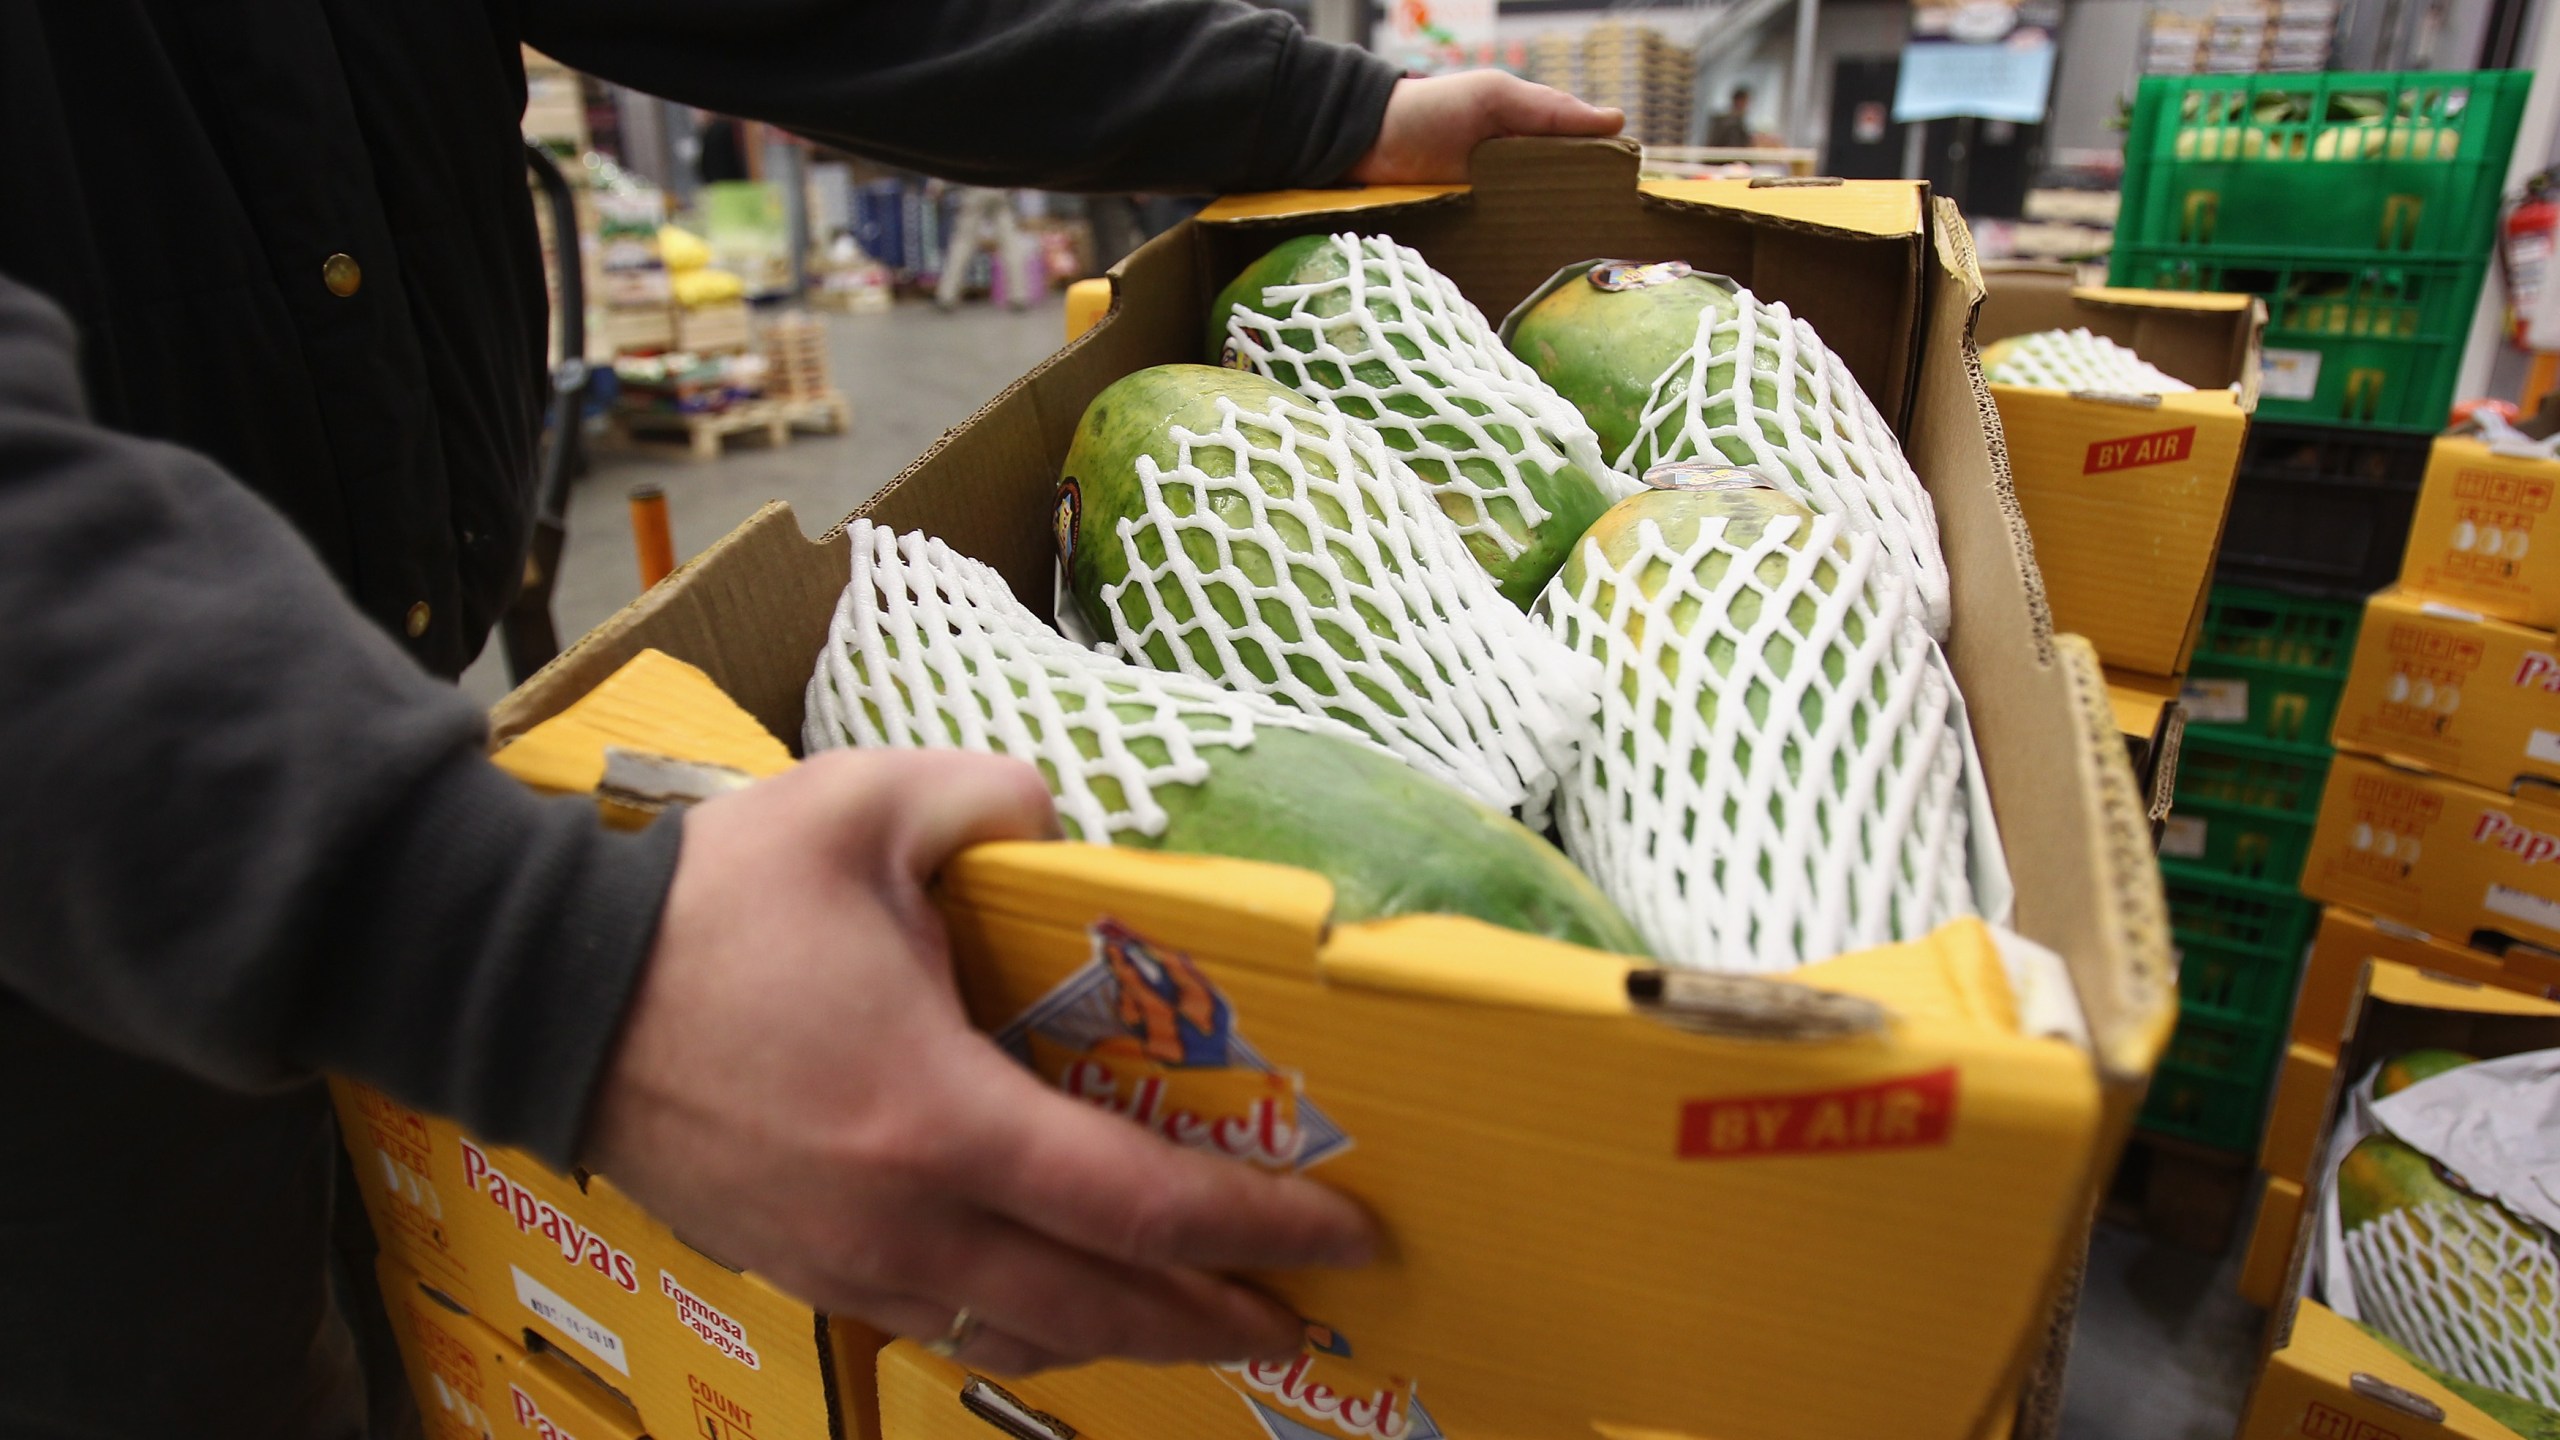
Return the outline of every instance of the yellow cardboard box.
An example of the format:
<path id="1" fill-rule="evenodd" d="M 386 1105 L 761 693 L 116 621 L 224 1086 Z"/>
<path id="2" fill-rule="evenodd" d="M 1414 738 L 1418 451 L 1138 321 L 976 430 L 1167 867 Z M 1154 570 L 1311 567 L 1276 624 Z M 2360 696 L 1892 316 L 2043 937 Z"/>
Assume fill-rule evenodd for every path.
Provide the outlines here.
<path id="1" fill-rule="evenodd" d="M 2273 1253 L 2287 1256 L 2270 1319 L 2269 1354 L 2244 1412 L 2239 1440 L 2329 1436 L 2406 1440 L 2514 1440 L 2510 1431 L 2303 1292 L 2324 1173 L 2303 1186 L 2301 1202 L 2288 1211 L 2280 1201 L 2264 1202 L 2244 1267 L 2242 1294 L 2261 1282 Z M 2360 970 L 2352 1003 L 2353 1029 L 2342 1050 L 2322 1131 L 2334 1124 L 2345 1088 L 2384 1057 L 2419 1047 L 2448 1047 L 2484 1058 L 2560 1046 L 2560 1004 L 2545 996 L 2536 974 L 2510 966 L 2465 964 L 2462 976 L 2377 957 Z"/>
<path id="2" fill-rule="evenodd" d="M 1635 151 L 1617 142 L 1497 141 L 1477 151 L 1474 187 L 1270 198 L 1189 222 L 1124 262 L 1102 322 L 994 401 L 865 509 L 879 523 L 931 533 L 993 566 L 1035 608 L 1051 594 L 1050 502 L 1067 437 L 1091 396 L 1134 368 L 1200 357 L 1204 299 L 1248 260 L 1289 236 L 1353 225 L 1415 244 L 1482 307 L 1499 312 L 1565 264 L 1602 255 L 1675 258 L 1741 279 L 1814 323 L 1895 423 L 1934 495 L 1958 600 L 1951 661 L 1967 695 L 2020 890 L 2019 929 L 2061 955 L 2092 1033 L 2086 1046 L 2020 1034 L 1983 930 L 1960 925 L 1928 945 L 1844 957 L 1789 980 L 1718 980 L 1707 999 L 1627 961 L 1443 917 L 1334 927 L 1321 880 L 1270 865 L 1063 845 L 981 846 L 950 866 L 941 889 L 972 1010 L 1055 1076 L 1095 1058 L 1054 1033 L 1057 1005 L 1139 974 L 1187 973 L 1225 999 L 1229 1064 L 1073 1074 L 1085 1091 L 1201 1136 L 1263 1141 L 1373 1206 L 1392 1235 L 1389 1260 L 1358 1274 L 1256 1276 L 1332 1334 L 1324 1391 L 1495 1440 L 1612 1432 L 1741 1440 L 1894 1435 L 1972 1437 L 1998 1430 L 2046 1333 L 2064 1270 L 2175 1014 L 2163 913 L 2137 800 L 2092 651 L 2050 628 L 1965 347 L 1980 283 L 1960 220 L 1907 184 L 1768 190 L 1735 183 L 1638 192 Z M 492 719 L 502 741 L 562 712 L 646 649 L 696 663 L 776 735 L 797 735 L 806 680 L 846 574 L 840 534 L 810 544 L 776 507 L 695 560 L 507 700 Z M 1135 1378 L 1108 1387 L 1136 1406 L 1153 1393 Z"/>
<path id="3" fill-rule="evenodd" d="M 443 1292 L 469 1309 L 484 1309 L 506 1290 L 504 1274 L 490 1275 L 487 1255 L 462 1240 L 461 1228 L 482 1218 L 462 1178 L 458 1128 L 441 1118 L 424 1114 L 369 1086 L 341 1078 L 331 1080 L 332 1097 L 361 1198 L 382 1251 L 410 1265 Z"/>
<path id="4" fill-rule="evenodd" d="M 430 1440 L 644 1440 L 639 1418 L 625 1400 L 575 1368 L 548 1354 L 532 1354 L 470 1315 L 407 1266 L 385 1254 L 376 1266 L 383 1298 Z"/>
<path id="5" fill-rule="evenodd" d="M 2291 1043 L 2335 1056 L 2353 1029 L 2367 960 L 2385 959 L 2456 980 L 2533 993 L 2560 993 L 2560 958 L 2531 946 L 2510 946 L 2502 955 L 2443 940 L 2413 927 L 2340 906 L 2326 907 L 2298 988 Z"/>
<path id="6" fill-rule="evenodd" d="M 2560 637 L 2467 610 L 2407 589 L 2392 589 L 2370 598 L 2333 729 L 2333 743 L 2502 792 L 2522 778 L 2560 782 Z"/>
<path id="7" fill-rule="evenodd" d="M 2107 664 L 2161 676 L 2182 675 L 2194 645 L 2258 383 L 2258 343 L 2267 313 L 2251 296 L 2089 288 L 2075 285 L 2067 267 L 1989 267 L 1976 337 L 1983 343 L 2044 330 L 2083 328 L 2131 347 L 2157 367 L 2198 387 L 2194 393 L 2159 396 L 2104 396 L 1996 384 L 1988 387 L 2002 417 L 2019 504 L 2034 538 L 2057 625 L 2087 636 Z"/>
<path id="8" fill-rule="evenodd" d="M 2264 1129 L 2258 1167 L 2271 1177 L 2298 1183 L 2308 1178 L 2326 1136 L 2338 1075 L 2336 1054 L 2293 1042 L 2280 1063 Z"/>
<path id="9" fill-rule="evenodd" d="M 2123 737 L 2148 817 L 2155 826 L 2166 819 L 2171 811 L 2187 714 L 2181 699 L 2182 682 L 2178 676 L 2156 676 L 2111 668 L 2106 672 L 2110 710 Z"/>
<path id="10" fill-rule="evenodd" d="M 341 1110 L 359 1102 L 397 1128 L 434 1136 L 441 1147 L 422 1170 L 444 1182 L 432 1191 L 452 1222 L 445 1229 L 453 1271 L 475 1280 L 470 1302 L 446 1287 L 444 1271 L 426 1272 L 429 1282 L 503 1337 L 550 1346 L 630 1399 L 652 1432 L 721 1440 L 773 1440 L 776 1435 L 872 1440 L 878 1429 L 870 1379 L 880 1336 L 858 1323 L 823 1317 L 756 1277 L 731 1269 L 687 1244 L 598 1177 L 563 1177 L 523 1152 L 484 1144 L 446 1122 L 430 1119 L 348 1081 L 337 1080 Z M 368 1188 L 367 1203 L 388 1258 L 416 1254 L 400 1240 L 398 1197 Z"/>
<path id="11" fill-rule="evenodd" d="M 2560 629 L 2560 530 L 2550 517 L 2556 491 L 2560 493 L 2560 462 L 2500 455 L 2475 438 L 2446 437 L 2435 440 L 2414 513 L 2401 573 L 2402 586 L 2502 619 L 2546 631 Z"/>
<path id="12" fill-rule="evenodd" d="M 2291 1269 L 2295 1242 L 2301 1232 L 2306 1200 L 2303 1183 L 2270 1175 L 2263 1188 L 2235 1289 L 2248 1302 L 2263 1307 L 2273 1307 L 2282 1295 L 2285 1279 Z"/>
<path id="13" fill-rule="evenodd" d="M 2363 909 L 2451 940 L 2469 941 L 2482 930 L 2544 946 L 2560 945 L 2560 803 L 2531 789 L 2513 796 L 2343 752 L 2332 765 L 2302 882 L 2303 893 L 2325 901 Z"/>

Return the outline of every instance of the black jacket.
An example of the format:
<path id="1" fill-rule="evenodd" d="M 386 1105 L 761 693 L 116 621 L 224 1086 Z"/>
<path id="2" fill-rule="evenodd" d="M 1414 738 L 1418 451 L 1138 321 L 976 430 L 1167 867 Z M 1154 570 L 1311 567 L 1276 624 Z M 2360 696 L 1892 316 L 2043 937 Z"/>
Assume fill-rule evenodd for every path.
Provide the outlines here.
<path id="1" fill-rule="evenodd" d="M 0 655 L 0 1145 L 16 1176 L 0 1201 L 0 1434 L 342 1434 L 344 1349 L 317 1278 L 328 1142 L 308 1075 L 340 1069 L 565 1164 L 654 926 L 679 834 L 609 837 L 576 801 L 537 802 L 482 761 L 480 718 L 430 671 L 451 676 L 473 657 L 519 574 L 541 382 L 544 300 L 518 137 L 521 41 L 605 77 L 970 181 L 1165 190 L 1327 183 L 1373 138 L 1394 73 L 1370 57 L 1307 41 L 1284 16 L 1211 0 L 4 0 L 0 8 Z M 351 295 L 323 280 L 334 255 L 361 267 Z"/>

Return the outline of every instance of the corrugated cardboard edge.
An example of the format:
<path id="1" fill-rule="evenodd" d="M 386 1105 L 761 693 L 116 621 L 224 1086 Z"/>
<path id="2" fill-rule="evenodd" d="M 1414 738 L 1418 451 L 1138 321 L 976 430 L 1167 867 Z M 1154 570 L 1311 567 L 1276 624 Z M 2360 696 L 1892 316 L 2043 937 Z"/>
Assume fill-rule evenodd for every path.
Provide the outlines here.
<path id="1" fill-rule="evenodd" d="M 1944 268 L 1968 289 L 1969 314 L 1963 350 L 1968 382 L 1988 444 L 1997 500 L 2009 530 L 2013 549 L 2017 552 L 2040 663 L 2049 669 L 2054 663 L 2052 615 L 2030 532 L 2018 500 L 2003 426 L 1982 371 L 1979 349 L 1972 336 L 1973 317 L 1978 315 L 1985 289 L 1973 240 L 1957 206 L 1943 197 L 1931 198 L 1932 230 Z"/>

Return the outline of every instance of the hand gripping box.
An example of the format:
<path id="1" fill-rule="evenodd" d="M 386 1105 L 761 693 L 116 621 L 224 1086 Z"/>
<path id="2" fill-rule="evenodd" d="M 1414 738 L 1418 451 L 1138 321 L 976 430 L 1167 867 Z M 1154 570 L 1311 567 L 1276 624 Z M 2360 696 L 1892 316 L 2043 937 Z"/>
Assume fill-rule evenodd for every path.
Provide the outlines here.
<path id="1" fill-rule="evenodd" d="M 2509 1440 L 2520 1435 L 2493 1412 L 2516 1410 L 2433 1377 L 2339 1314 L 2311 1288 L 2323 1193 L 2339 1157 L 2326 1153 L 2328 1137 L 2352 1086 L 2383 1058 L 2414 1049 L 2445 1047 L 2483 1059 L 2560 1046 L 2560 1002 L 2554 1002 L 2548 967 L 2508 964 L 2475 951 L 2436 945 L 2434 957 L 2445 969 L 2376 956 L 2359 967 L 2350 1009 L 2353 1020 L 2320 1116 L 2323 1144 L 2309 1179 L 2298 1186 L 2271 1180 L 2243 1270 L 2243 1294 L 2273 1271 L 2268 1355 L 2245 1408 L 2238 1440 L 2342 1439 L 2346 1440 Z"/>
<path id="2" fill-rule="evenodd" d="M 2560 945 L 2560 793 L 2534 786 L 2512 796 L 2357 755 L 2341 753 L 2331 767 L 2301 884 L 2304 894 L 2334 904 L 2354 907 L 2457 943 L 2470 943 L 2484 933 L 2548 947 Z"/>
<path id="3" fill-rule="evenodd" d="M 1052 597 L 1051 504 L 1060 461 L 1084 405 L 1107 384 L 1147 364 L 1198 360 L 1205 304 L 1229 275 L 1282 238 L 1356 227 L 1412 243 L 1485 309 L 1498 314 L 1566 264 L 1601 256 L 1676 259 L 1737 278 L 1806 315 L 1894 421 L 1934 495 L 1956 592 L 1951 662 L 1968 699 L 2018 886 L 2017 928 L 2059 956 L 2089 1030 L 2086 1043 L 2032 1034 L 1979 926 L 1777 980 L 1674 981 L 1624 960 L 1442 917 L 1334 926 L 1320 879 L 1267 865 L 1066 845 L 985 846 L 955 862 L 941 883 L 963 985 L 977 1017 L 1031 1063 L 1186 1139 L 1271 1140 L 1279 1154 L 1371 1205 L 1390 1234 L 1388 1259 L 1358 1274 L 1256 1276 L 1319 1327 L 1299 1381 L 1270 1377 L 1285 1405 L 1318 1363 L 1367 1379 L 1405 1425 L 1466 1437 L 1589 1436 L 1594 1426 L 1664 1437 L 1974 1436 L 2006 1414 L 2046 1337 L 2067 1268 L 2175 1013 L 2165 923 L 2142 816 L 2092 650 L 2052 629 L 1967 339 L 1981 284 L 1960 219 L 1908 183 L 1765 187 L 1732 181 L 1638 187 L 1636 151 L 1618 142 L 1498 141 L 1476 152 L 1474 186 L 1316 193 L 1232 205 L 1161 236 L 1121 266 L 1104 319 L 945 438 L 863 512 L 881 525 L 929 532 L 996 568 L 1035 610 Z M 840 533 L 811 544 L 777 507 L 691 562 L 510 697 L 493 718 L 501 742 L 561 712 L 650 647 L 697 665 L 777 736 L 799 734 L 803 691 L 848 568 Z M 1200 1052 L 1092 1073 L 1096 997 L 1189 975 L 1224 1001 Z M 1142 1406 L 1150 1371 L 1116 1387 Z"/>
<path id="4" fill-rule="evenodd" d="M 2560 785 L 2560 638 L 2398 587 L 2370 598 L 2332 731 L 2335 745 L 2505 792 L 2523 778 Z"/>
<path id="5" fill-rule="evenodd" d="M 2111 395 L 1994 384 L 1989 387 L 2005 429 L 2015 490 L 2046 577 L 2056 625 L 2087 636 L 2107 665 L 2159 676 L 2183 675 L 2194 645 L 2257 389 L 2259 337 L 2267 312 L 2255 297 L 2080 287 L 2066 267 L 2031 265 L 1990 268 L 1976 339 L 1982 343 L 2053 329 L 2084 329 L 2132 348 L 2151 364 L 2198 388 L 2172 395 Z"/>

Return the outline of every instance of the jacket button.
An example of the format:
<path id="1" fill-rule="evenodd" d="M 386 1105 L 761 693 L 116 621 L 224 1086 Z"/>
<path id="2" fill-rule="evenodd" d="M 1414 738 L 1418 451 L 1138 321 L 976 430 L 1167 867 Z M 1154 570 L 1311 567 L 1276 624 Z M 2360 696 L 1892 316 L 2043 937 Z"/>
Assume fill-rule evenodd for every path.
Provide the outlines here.
<path id="1" fill-rule="evenodd" d="M 431 620 L 431 608 L 427 602 L 419 601 L 409 607 L 406 613 L 405 622 L 406 633 L 413 639 L 422 636 L 428 628 Z"/>
<path id="2" fill-rule="evenodd" d="M 332 254 L 323 262 L 323 282 L 332 294 L 341 298 L 351 297 L 359 290 L 362 280 L 361 265 L 351 256 L 342 252 Z"/>

